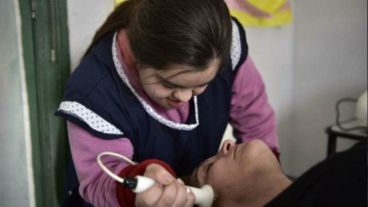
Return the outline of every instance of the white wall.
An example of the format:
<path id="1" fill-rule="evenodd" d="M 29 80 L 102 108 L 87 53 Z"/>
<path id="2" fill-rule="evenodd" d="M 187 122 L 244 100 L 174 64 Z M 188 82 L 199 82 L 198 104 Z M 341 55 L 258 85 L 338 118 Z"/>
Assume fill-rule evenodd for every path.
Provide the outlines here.
<path id="1" fill-rule="evenodd" d="M 27 108 L 26 92 L 24 74 L 24 69 L 21 48 L 21 35 L 19 10 L 17 1 L 6 0 L 8 1 L 0 1 L 0 91 L 0 95 L 1 99 L 0 104 L 0 206 L 5 207 L 23 207 L 34 206 L 33 181 L 31 163 L 30 141 L 29 122 Z"/>
<path id="2" fill-rule="evenodd" d="M 290 146 L 286 153 L 290 155 L 288 169 L 292 174 L 297 175 L 304 171 L 313 164 L 326 156 L 327 140 L 324 130 L 327 125 L 334 123 L 335 116 L 334 105 L 339 98 L 346 97 L 357 97 L 367 88 L 367 0 L 361 0 L 308 0 L 308 1 L 295 1 L 294 61 L 293 66 L 293 105 L 292 110 L 293 116 L 290 125 L 291 130 L 284 138 Z M 345 142 L 339 142 L 339 149 L 346 148 L 351 143 Z"/>
<path id="3" fill-rule="evenodd" d="M 291 114 L 293 83 L 293 70 L 292 66 L 293 58 L 293 25 L 276 28 L 246 28 L 250 53 L 263 77 L 270 102 L 275 110 L 278 127 L 280 145 L 281 161 L 286 169 L 288 168 L 290 153 L 289 155 L 288 150 L 291 146 L 287 139 L 285 139 L 290 131 L 289 128 Z"/>
<path id="4" fill-rule="evenodd" d="M 328 125 L 334 122 L 334 104 L 339 98 L 347 96 L 358 96 L 366 85 L 367 55 L 367 41 L 366 0 L 327 0 L 321 1 L 310 0 L 294 2 L 294 22 L 291 26 L 261 29 L 257 28 L 246 28 L 250 49 L 250 53 L 264 78 L 270 101 L 276 110 L 280 138 L 281 158 L 283 166 L 288 174 L 298 175 L 326 156 L 326 147 L 327 139 L 323 129 Z M 90 41 L 95 30 L 102 22 L 111 10 L 113 6 L 113 1 L 84 0 L 76 1 L 68 0 L 68 18 L 70 33 L 70 44 L 72 67 L 76 66 L 85 48 Z M 345 142 L 338 148 L 344 148 L 350 144 Z"/>
<path id="5" fill-rule="evenodd" d="M 67 3 L 68 22 L 69 32 L 70 52 L 71 68 L 74 69 L 78 64 L 87 47 L 92 40 L 93 36 L 97 29 L 103 22 L 112 10 L 114 5 L 114 0 L 77 0 L 79 1 L 68 0 Z"/>

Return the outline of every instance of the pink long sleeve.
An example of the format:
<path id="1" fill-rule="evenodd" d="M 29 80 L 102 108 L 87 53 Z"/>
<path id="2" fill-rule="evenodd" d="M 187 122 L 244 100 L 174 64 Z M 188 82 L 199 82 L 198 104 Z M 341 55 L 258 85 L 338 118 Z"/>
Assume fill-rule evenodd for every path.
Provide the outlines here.
<path id="1" fill-rule="evenodd" d="M 247 57 L 246 61 L 241 65 L 236 75 L 233 85 L 232 92 L 233 94 L 231 103 L 230 122 L 234 129 L 235 136 L 241 138 L 244 142 L 256 138 L 262 139 L 271 149 L 278 151 L 279 146 L 276 127 L 274 111 L 268 101 L 264 83 L 251 58 Z"/>
<path id="2" fill-rule="evenodd" d="M 112 140 L 104 140 L 94 136 L 81 128 L 70 122 L 67 123 L 69 139 L 73 160 L 77 173 L 78 178 L 80 183 L 79 190 L 80 195 L 88 202 L 95 206 L 104 207 L 102 206 L 111 207 L 115 207 L 119 206 L 116 196 L 116 187 L 117 183 L 103 172 L 98 165 L 96 161 L 96 157 L 100 152 L 107 151 L 115 152 L 131 158 L 133 154 L 133 148 L 130 140 L 124 137 Z M 104 160 L 105 165 L 115 173 L 118 174 L 128 165 L 124 161 L 111 157 L 104 157 L 103 162 Z"/>

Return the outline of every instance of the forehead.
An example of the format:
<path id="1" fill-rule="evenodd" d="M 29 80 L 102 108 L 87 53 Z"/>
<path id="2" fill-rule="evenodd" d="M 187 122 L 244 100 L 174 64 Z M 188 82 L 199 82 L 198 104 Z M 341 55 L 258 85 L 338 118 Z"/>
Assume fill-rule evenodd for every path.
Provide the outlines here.
<path id="1" fill-rule="evenodd" d="M 189 87 L 192 86 L 205 83 L 213 79 L 216 75 L 219 69 L 219 61 L 216 59 L 209 64 L 207 68 L 202 68 L 200 69 L 189 66 L 183 65 L 172 65 L 166 70 L 155 70 L 155 72 L 154 72 L 158 77 L 171 82 L 174 83 L 178 83 L 179 85 L 183 85 L 183 84 Z"/>

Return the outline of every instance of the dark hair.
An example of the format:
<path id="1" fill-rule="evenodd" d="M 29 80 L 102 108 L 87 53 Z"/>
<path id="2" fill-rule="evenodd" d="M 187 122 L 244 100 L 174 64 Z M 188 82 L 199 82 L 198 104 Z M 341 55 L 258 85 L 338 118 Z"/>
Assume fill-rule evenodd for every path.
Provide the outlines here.
<path id="1" fill-rule="evenodd" d="M 229 12 L 224 0 L 129 0 L 124 2 L 115 9 L 96 33 L 90 46 L 87 51 L 87 53 L 102 39 L 124 28 L 127 30 L 131 48 L 137 63 L 159 69 L 164 69 L 173 64 L 181 64 L 191 66 L 198 68 L 206 68 L 213 58 L 219 58 L 222 63 L 226 62 L 229 58 L 232 33 L 232 26 Z"/>

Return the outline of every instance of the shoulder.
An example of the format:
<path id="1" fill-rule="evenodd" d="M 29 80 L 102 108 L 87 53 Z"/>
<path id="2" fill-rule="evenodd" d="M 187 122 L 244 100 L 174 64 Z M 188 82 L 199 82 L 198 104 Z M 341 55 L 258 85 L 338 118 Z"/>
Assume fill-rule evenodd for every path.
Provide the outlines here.
<path id="1" fill-rule="evenodd" d="M 63 99 L 59 107 L 57 114 L 87 130 L 101 137 L 108 137 L 121 136 L 123 131 L 120 122 L 125 119 L 124 113 L 127 111 L 126 107 L 133 100 L 124 98 L 130 96 L 128 91 L 118 75 L 112 59 L 111 51 L 113 42 L 108 39 L 100 42 L 88 55 L 84 57 L 82 61 L 69 78 L 66 86 Z"/>
<path id="2" fill-rule="evenodd" d="M 97 90 L 100 90 L 104 88 L 110 88 L 110 86 L 106 86 L 114 83 L 113 79 L 116 74 L 114 64 L 113 64 L 111 52 L 112 44 L 111 38 L 106 38 L 97 45 L 92 49 L 90 53 L 86 55 L 72 73 L 67 82 L 65 90 L 65 98 L 79 99 L 83 97 L 85 98 Z"/>

